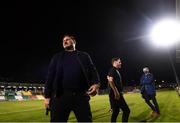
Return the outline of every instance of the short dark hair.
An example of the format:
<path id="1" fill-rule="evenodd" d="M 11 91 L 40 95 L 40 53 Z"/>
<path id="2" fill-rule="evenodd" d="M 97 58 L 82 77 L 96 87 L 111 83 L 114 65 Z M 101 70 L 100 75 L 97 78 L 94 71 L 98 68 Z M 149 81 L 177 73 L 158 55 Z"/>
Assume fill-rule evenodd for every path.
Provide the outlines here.
<path id="1" fill-rule="evenodd" d="M 115 57 L 113 58 L 112 58 L 111 62 L 112 64 L 116 61 L 120 59 L 119 57 Z"/>
<path id="2" fill-rule="evenodd" d="M 74 36 L 70 34 L 65 34 L 62 39 L 64 39 L 66 37 L 70 37 L 74 42 L 76 45 L 76 40 Z"/>

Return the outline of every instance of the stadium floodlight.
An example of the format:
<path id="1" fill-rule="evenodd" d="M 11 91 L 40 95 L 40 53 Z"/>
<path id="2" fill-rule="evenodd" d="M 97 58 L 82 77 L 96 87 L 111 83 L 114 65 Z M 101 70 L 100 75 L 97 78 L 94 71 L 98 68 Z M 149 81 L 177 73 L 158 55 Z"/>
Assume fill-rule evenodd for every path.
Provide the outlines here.
<path id="1" fill-rule="evenodd" d="M 167 47 L 165 48 L 169 49 L 167 48 L 173 45 L 178 44 L 180 41 L 180 21 L 175 19 L 174 20 L 172 19 L 165 19 L 156 24 L 154 26 L 152 29 L 150 36 L 150 37 L 154 44 L 158 45 L 156 46 Z M 175 67 L 171 58 L 170 55 L 169 55 L 169 59 L 171 63 L 172 68 L 174 73 L 175 78 L 178 85 L 179 87 L 180 85 L 179 79 L 176 72 Z M 168 50 L 169 51 L 168 53 L 168 55 L 170 51 Z"/>
<path id="2" fill-rule="evenodd" d="M 179 40 L 180 42 L 180 22 L 176 20 L 168 19 L 164 20 L 163 20 L 156 24 L 154 26 L 152 29 L 150 36 L 150 37 L 153 42 L 154 43 L 159 46 L 168 47 L 178 42 Z"/>

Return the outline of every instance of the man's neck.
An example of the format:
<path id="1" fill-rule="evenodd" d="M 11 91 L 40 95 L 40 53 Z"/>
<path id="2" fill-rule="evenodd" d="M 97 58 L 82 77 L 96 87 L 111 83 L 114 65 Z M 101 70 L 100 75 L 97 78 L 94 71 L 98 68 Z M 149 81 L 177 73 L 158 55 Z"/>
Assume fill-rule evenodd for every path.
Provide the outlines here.
<path id="1" fill-rule="evenodd" d="M 76 49 L 74 48 L 72 49 L 65 49 L 65 51 L 70 52 L 76 51 Z"/>
<path id="2" fill-rule="evenodd" d="M 118 70 L 119 68 L 115 66 L 113 66 L 114 68 Z"/>

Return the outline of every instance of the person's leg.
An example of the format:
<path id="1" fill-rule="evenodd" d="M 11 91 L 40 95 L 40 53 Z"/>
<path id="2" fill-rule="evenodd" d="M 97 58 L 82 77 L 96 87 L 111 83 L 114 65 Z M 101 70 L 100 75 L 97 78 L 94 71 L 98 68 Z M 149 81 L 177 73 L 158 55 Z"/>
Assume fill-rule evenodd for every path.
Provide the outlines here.
<path id="1" fill-rule="evenodd" d="M 155 111 L 155 106 L 151 103 L 149 99 L 145 99 L 145 101 L 152 110 Z"/>
<path id="2" fill-rule="evenodd" d="M 112 102 L 113 106 L 112 104 L 113 108 L 112 106 L 113 112 L 111 118 L 111 122 L 116 122 L 118 114 L 119 114 L 119 103 L 118 105 L 119 101 L 118 100 L 112 99 Z"/>
<path id="3" fill-rule="evenodd" d="M 69 99 L 66 97 L 63 96 L 59 98 L 54 98 L 51 103 L 51 117 L 50 121 L 53 122 L 67 122 L 71 109 L 70 108 L 70 104 L 69 106 L 70 102 Z"/>
<path id="4" fill-rule="evenodd" d="M 123 112 L 122 117 L 122 122 L 128 122 L 129 114 L 130 114 L 130 110 L 123 96 L 121 95 L 119 102 L 119 105 Z"/>
<path id="5" fill-rule="evenodd" d="M 111 97 L 109 93 L 109 97 L 110 107 L 109 113 L 110 112 L 114 111 L 112 110 L 113 106 L 113 102 Z"/>
<path id="6" fill-rule="evenodd" d="M 92 117 L 89 101 L 90 97 L 81 95 L 76 95 L 78 96 L 74 96 L 75 104 L 73 106 L 73 110 L 77 119 L 78 122 L 92 122 Z"/>
<path id="7" fill-rule="evenodd" d="M 156 99 L 155 94 L 153 97 L 152 95 L 152 100 L 155 107 L 156 112 L 159 114 L 160 114 L 159 106 Z"/>

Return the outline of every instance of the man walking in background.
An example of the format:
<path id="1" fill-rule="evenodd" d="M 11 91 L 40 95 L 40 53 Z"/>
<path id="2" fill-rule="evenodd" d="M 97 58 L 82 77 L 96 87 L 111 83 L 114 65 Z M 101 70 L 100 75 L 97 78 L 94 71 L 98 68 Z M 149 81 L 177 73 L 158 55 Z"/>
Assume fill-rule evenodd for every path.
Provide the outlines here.
<path id="1" fill-rule="evenodd" d="M 148 67 L 144 67 L 143 70 L 144 74 L 142 75 L 140 80 L 141 92 L 142 96 L 145 100 L 145 101 L 152 110 L 153 112 L 152 111 L 151 116 L 159 116 L 160 114 L 159 108 L 155 95 L 156 97 L 156 93 L 154 79 L 152 72 L 151 74 Z M 149 101 L 152 100 L 152 103 Z"/>
<path id="2" fill-rule="evenodd" d="M 120 67 L 121 69 L 121 63 L 122 65 L 120 58 L 113 58 L 112 61 L 112 67 L 109 72 L 107 77 L 110 87 L 111 87 L 110 92 L 110 99 L 112 102 L 112 110 L 113 110 L 111 118 L 111 122 L 116 122 L 118 114 L 119 114 L 120 109 L 122 109 L 123 114 L 122 115 L 122 122 L 128 122 L 129 114 L 130 114 L 130 110 L 123 96 L 123 92 L 122 94 L 123 89 L 122 80 L 121 76 L 119 72 Z"/>

